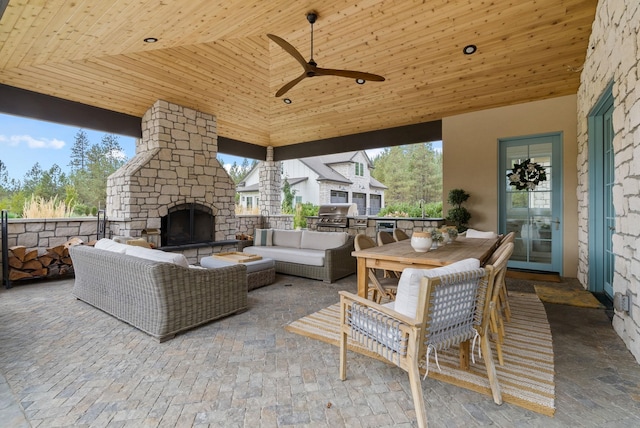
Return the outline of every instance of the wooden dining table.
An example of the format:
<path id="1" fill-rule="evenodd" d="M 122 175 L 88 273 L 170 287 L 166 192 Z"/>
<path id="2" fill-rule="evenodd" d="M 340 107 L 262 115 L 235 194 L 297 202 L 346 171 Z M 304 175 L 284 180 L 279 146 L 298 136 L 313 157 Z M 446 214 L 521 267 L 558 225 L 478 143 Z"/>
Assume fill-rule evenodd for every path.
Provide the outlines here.
<path id="1" fill-rule="evenodd" d="M 366 298 L 368 294 L 368 281 L 367 268 L 379 269 L 399 272 L 408 267 L 424 269 L 429 269 L 447 265 L 468 258 L 476 258 L 480 260 L 482 266 L 499 244 L 499 238 L 490 239 L 478 238 L 468 238 L 460 236 L 453 242 L 441 245 L 436 249 L 432 249 L 427 252 L 417 252 L 413 249 L 409 240 L 404 240 L 380 246 L 352 252 L 353 256 L 357 258 L 357 277 L 358 295 Z"/>

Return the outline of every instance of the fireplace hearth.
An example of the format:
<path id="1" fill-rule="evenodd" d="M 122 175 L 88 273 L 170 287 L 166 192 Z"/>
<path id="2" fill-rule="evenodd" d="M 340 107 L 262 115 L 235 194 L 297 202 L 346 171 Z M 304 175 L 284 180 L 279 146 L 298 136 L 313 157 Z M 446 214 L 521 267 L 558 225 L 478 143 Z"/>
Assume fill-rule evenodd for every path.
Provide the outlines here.
<path id="1" fill-rule="evenodd" d="M 215 233 L 215 217 L 211 209 L 202 205 L 195 203 L 183 204 L 170 208 L 167 215 L 161 218 L 161 246 L 180 246 L 192 244 L 206 243 L 210 243 L 214 241 Z"/>

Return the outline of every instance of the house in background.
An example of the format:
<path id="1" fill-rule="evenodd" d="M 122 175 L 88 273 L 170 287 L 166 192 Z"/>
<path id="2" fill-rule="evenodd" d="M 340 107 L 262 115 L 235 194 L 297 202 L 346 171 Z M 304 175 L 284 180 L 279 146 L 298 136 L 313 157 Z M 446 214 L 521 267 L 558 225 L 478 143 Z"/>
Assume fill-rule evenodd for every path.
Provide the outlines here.
<path id="1" fill-rule="evenodd" d="M 332 203 L 356 203 L 359 215 L 376 215 L 384 205 L 384 192 L 387 187 L 371 176 L 373 165 L 368 155 L 363 151 L 353 151 L 344 153 L 297 159 L 286 160 L 281 162 L 282 172 L 282 183 L 286 180 L 294 193 L 294 205 L 298 203 L 311 203 L 315 205 L 320 205 Z M 237 187 L 237 191 L 240 195 L 238 203 L 247 212 L 257 209 L 259 198 L 259 163 L 249 173 Z"/>

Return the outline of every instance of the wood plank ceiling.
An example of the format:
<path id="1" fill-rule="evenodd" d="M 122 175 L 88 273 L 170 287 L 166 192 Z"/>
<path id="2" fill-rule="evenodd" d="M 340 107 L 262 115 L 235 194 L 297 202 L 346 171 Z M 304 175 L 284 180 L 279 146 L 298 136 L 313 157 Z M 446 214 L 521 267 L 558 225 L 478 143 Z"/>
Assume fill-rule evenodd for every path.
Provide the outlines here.
<path id="1" fill-rule="evenodd" d="M 152 0 L 10 0 L 0 22 L 0 83 L 140 117 L 158 98 L 217 115 L 219 135 L 261 146 L 282 146 L 435 120 L 462 113 L 577 93 L 597 0 L 531 0 L 524 2 L 509 0 L 433 0 L 415 1 L 363 0 L 356 3 L 343 0 L 304 1 Z M 313 9 L 319 16 L 314 28 L 314 58 L 320 67 L 364 71 L 385 76 L 387 81 L 357 85 L 353 80 L 339 77 L 317 77 L 305 79 L 285 95 L 293 101 L 289 106 L 274 96 L 276 90 L 302 73 L 300 65 L 265 35 L 276 34 L 295 46 L 308 61 L 310 50 L 310 27 L 305 14 Z M 479 48 L 475 55 L 463 55 L 462 48 L 471 43 Z M 157 37 L 157 43 L 144 43 L 146 37 Z"/>

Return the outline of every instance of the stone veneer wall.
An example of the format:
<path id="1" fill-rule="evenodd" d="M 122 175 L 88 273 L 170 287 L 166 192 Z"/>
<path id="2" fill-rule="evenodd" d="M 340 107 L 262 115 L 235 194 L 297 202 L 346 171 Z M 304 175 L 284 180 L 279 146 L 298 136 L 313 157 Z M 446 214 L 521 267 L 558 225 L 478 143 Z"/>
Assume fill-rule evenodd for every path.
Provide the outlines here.
<path id="1" fill-rule="evenodd" d="M 589 208 L 588 192 L 589 166 L 588 115 L 609 84 L 613 80 L 614 114 L 613 112 L 615 179 L 613 198 L 616 215 L 616 232 L 613 239 L 613 250 L 615 254 L 614 292 L 631 293 L 632 306 L 630 315 L 616 311 L 613 321 L 614 328 L 640 363 L 640 254 L 637 249 L 640 238 L 640 154 L 640 68 L 638 64 L 640 56 L 640 1 L 599 0 L 578 95 L 578 158 L 579 250 L 578 278 L 583 285 L 588 286 L 589 270 L 588 224 Z"/>
<path id="2" fill-rule="evenodd" d="M 386 218 L 382 217 L 374 218 L 368 218 L 366 227 L 359 227 L 351 225 L 351 218 L 349 221 L 349 227 L 345 228 L 335 227 L 329 227 L 323 226 L 318 229 L 318 217 L 307 217 L 307 228 L 311 230 L 326 231 L 331 231 L 346 232 L 351 235 L 355 235 L 363 233 L 377 241 L 377 221 L 384 220 L 388 221 L 395 220 L 397 228 L 402 230 L 411 236 L 415 231 L 428 231 L 435 228 L 439 228 L 445 224 L 445 219 L 416 219 Z"/>
<path id="3" fill-rule="evenodd" d="M 215 232 L 215 241 L 235 240 L 235 186 L 230 176 L 217 160 L 217 124 L 214 116 L 164 101 L 158 100 L 142 117 L 142 139 L 136 143 L 136 156 L 115 173 L 108 178 L 106 213 L 112 235 L 139 237 L 143 229 L 150 228 L 160 229 L 162 216 L 166 215 L 171 207 L 187 203 L 198 203 L 211 208 L 216 217 Z"/>
<path id="4" fill-rule="evenodd" d="M 282 192 L 281 162 L 273 161 L 273 147 L 267 147 L 266 160 L 259 163 L 259 204 L 260 214 L 264 216 L 272 216 L 281 214 L 281 190 Z"/>

